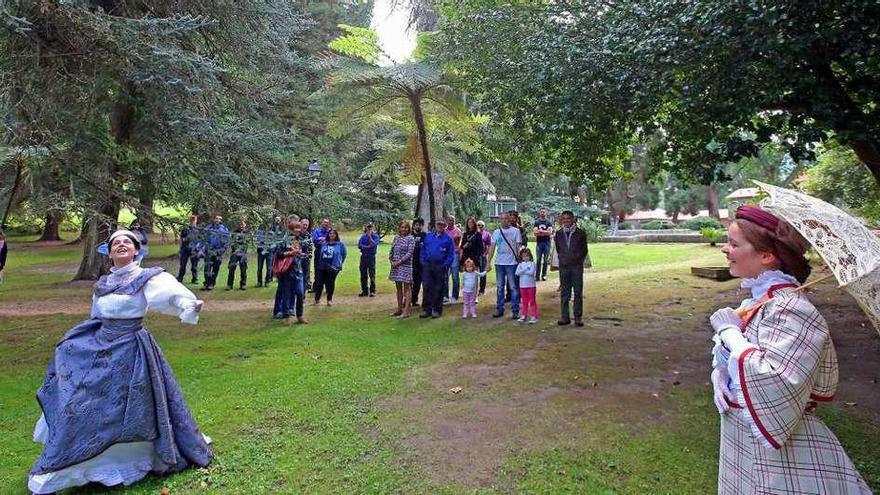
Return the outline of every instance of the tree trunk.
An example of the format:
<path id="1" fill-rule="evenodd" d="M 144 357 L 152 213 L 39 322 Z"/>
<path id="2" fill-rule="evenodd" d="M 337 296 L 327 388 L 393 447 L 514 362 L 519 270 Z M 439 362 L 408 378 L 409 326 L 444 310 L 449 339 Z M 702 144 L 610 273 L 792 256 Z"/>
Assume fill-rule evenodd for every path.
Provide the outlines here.
<path id="1" fill-rule="evenodd" d="M 139 203 L 136 209 L 136 215 L 137 219 L 140 223 L 142 228 L 151 233 L 155 232 L 154 226 L 155 220 L 155 216 L 153 207 L 154 205 L 154 201 L 152 197 L 145 197 L 145 195 L 141 195 L 139 199 Z"/>
<path id="2" fill-rule="evenodd" d="M 421 106 L 420 95 L 414 94 L 410 96 L 410 101 L 414 115 L 414 119 L 417 126 L 418 136 L 423 158 L 425 183 L 428 195 L 429 211 L 429 216 L 426 220 L 431 229 L 437 217 L 442 216 L 442 211 L 438 212 L 435 194 L 433 171 L 431 165 L 427 142 L 427 135 L 424 118 Z"/>
<path id="3" fill-rule="evenodd" d="M 83 255 L 81 263 L 74 280 L 96 280 L 103 274 L 108 272 L 110 264 L 108 257 L 97 252 L 97 247 L 108 240 L 111 233 L 116 229 L 120 206 L 118 200 L 104 202 L 96 213 L 87 221 L 87 232 L 83 239 Z"/>
<path id="4" fill-rule="evenodd" d="M 83 240 L 83 255 L 80 266 L 74 280 L 96 280 L 103 274 L 109 271 L 109 258 L 97 252 L 97 246 L 107 241 L 110 235 L 117 227 L 121 203 L 120 196 L 116 191 L 122 188 L 121 170 L 118 164 L 110 163 L 108 172 L 109 180 L 106 186 L 109 191 L 96 200 L 98 207 L 96 213 L 88 221 L 88 231 Z M 110 123 L 110 133 L 117 145 L 129 145 L 136 118 L 135 105 L 135 87 L 130 81 L 121 85 L 120 90 L 109 117 Z"/>
<path id="5" fill-rule="evenodd" d="M 880 186 L 880 144 L 867 141 L 854 141 L 849 144 L 858 157 L 871 172 L 878 186 Z"/>
<path id="6" fill-rule="evenodd" d="M 61 215 L 58 210 L 49 210 L 46 215 L 45 219 L 45 223 L 42 234 L 38 241 L 58 241 L 62 240 L 60 236 L 60 225 Z"/>
<path id="7" fill-rule="evenodd" d="M 422 197 L 424 193 L 424 181 L 420 181 L 418 186 L 414 209 L 414 218 L 419 218 L 421 211 L 422 211 L 421 206 Z"/>
<path id="8" fill-rule="evenodd" d="M 7 225 L 7 220 L 20 185 L 22 173 L 23 173 L 24 162 L 20 157 L 16 159 L 16 173 L 8 201 L 2 219 L 0 222 L 0 228 L 6 229 Z"/>
<path id="9" fill-rule="evenodd" d="M 719 205 L 720 203 L 719 194 L 715 184 L 710 184 L 707 188 L 707 207 L 709 215 L 710 216 L 720 220 L 720 216 Z"/>

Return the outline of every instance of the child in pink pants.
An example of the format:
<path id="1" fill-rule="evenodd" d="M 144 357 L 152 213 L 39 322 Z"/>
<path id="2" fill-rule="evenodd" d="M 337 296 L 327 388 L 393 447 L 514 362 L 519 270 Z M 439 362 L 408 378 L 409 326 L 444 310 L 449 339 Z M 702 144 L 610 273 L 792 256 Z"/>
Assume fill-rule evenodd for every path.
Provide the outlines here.
<path id="1" fill-rule="evenodd" d="M 480 278 L 486 275 L 488 269 L 483 272 L 476 271 L 475 261 L 469 258 L 464 261 L 464 272 L 462 278 L 463 313 L 461 318 L 466 318 L 470 315 L 471 318 L 477 318 L 476 311 L 476 297 Z"/>
<path id="2" fill-rule="evenodd" d="M 519 279 L 519 283 L 521 302 L 521 315 L 519 322 L 526 322 L 528 317 L 528 323 L 537 323 L 539 315 L 536 299 L 536 269 L 531 251 L 527 248 L 521 250 L 520 255 L 521 262 L 518 265 L 515 272 Z"/>

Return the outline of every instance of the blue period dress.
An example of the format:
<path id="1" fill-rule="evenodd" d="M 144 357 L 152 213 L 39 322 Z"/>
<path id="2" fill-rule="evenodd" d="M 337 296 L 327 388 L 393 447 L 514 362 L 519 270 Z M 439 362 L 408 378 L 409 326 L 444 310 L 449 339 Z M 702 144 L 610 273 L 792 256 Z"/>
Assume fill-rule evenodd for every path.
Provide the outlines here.
<path id="1" fill-rule="evenodd" d="M 205 466 L 211 462 L 210 439 L 200 432 L 171 370 L 160 349 L 142 322 L 148 308 L 179 317 L 182 322 L 194 324 L 199 320 L 196 308 L 200 301 L 171 275 L 158 268 L 144 269 L 133 262 L 100 279 L 96 285 L 90 318 L 74 326 L 58 343 L 37 398 L 43 413 L 35 426 L 34 439 L 45 446 L 29 476 L 28 487 L 33 493 L 48 493 L 93 482 L 109 486 L 132 484 L 150 473 L 163 474 L 179 471 L 192 465 Z"/>

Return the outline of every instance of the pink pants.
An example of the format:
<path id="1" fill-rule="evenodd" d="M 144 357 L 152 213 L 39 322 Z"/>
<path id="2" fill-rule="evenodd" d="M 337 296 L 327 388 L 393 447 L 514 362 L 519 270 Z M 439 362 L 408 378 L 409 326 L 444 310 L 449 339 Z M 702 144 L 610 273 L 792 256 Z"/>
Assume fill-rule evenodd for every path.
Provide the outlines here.
<path id="1" fill-rule="evenodd" d="M 520 287 L 521 307 L 521 314 L 524 316 L 529 316 L 538 317 L 539 313 L 536 301 L 536 287 Z"/>
<path id="2" fill-rule="evenodd" d="M 466 292 L 462 292 L 463 300 L 463 311 L 462 316 L 465 317 L 472 316 L 476 317 L 476 292 L 468 292 L 464 291 Z"/>

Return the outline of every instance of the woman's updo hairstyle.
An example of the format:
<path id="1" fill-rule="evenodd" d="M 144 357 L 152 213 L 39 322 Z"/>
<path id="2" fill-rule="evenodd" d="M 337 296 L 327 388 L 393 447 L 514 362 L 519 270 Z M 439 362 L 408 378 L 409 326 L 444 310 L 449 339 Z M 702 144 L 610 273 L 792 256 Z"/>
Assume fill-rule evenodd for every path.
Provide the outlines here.
<path id="1" fill-rule="evenodd" d="M 779 261 L 779 270 L 796 278 L 801 283 L 805 283 L 811 272 L 811 268 L 805 254 L 810 245 L 797 231 L 786 222 L 772 214 L 756 206 L 746 205 L 737 208 L 734 221 L 738 225 L 747 241 L 759 252 L 768 252 L 774 254 Z"/>

